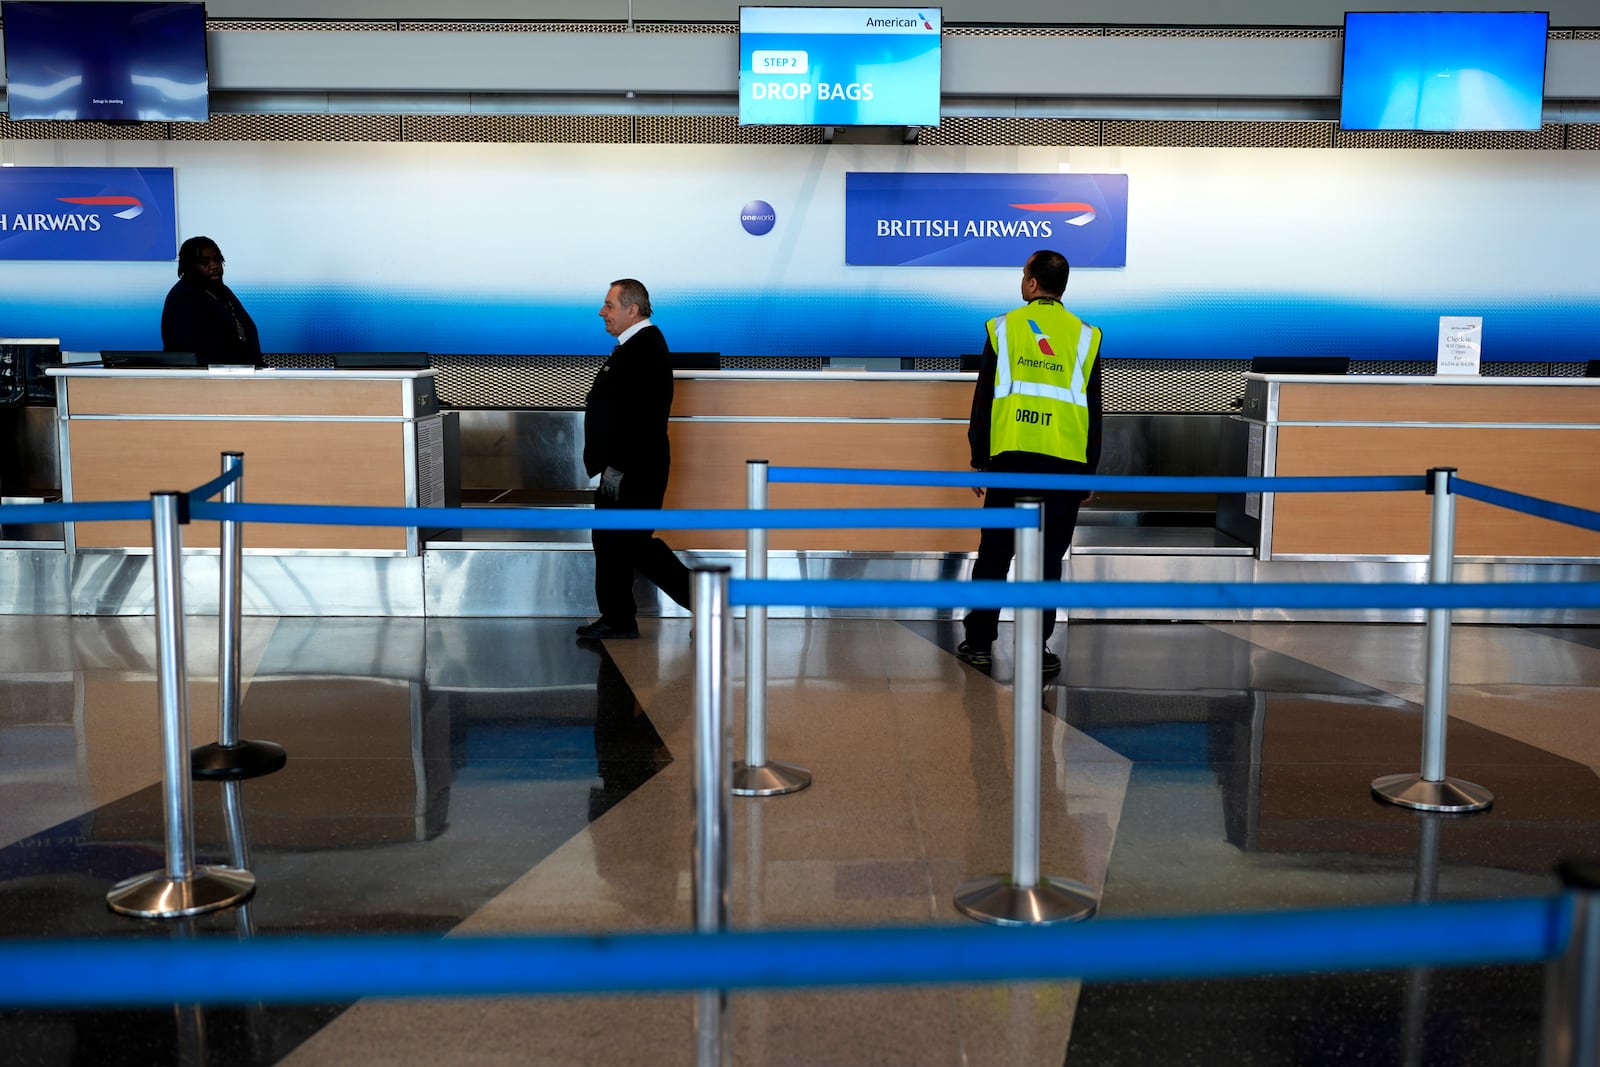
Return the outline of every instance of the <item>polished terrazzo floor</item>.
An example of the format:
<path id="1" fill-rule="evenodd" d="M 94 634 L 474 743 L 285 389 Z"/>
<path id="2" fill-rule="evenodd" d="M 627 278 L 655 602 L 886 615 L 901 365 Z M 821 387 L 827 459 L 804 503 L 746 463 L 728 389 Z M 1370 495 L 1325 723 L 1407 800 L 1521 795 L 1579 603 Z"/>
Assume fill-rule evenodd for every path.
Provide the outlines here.
<path id="1" fill-rule="evenodd" d="M 196 849 L 200 862 L 246 862 L 260 886 L 248 905 L 189 921 L 150 922 L 114 916 L 104 903 L 113 882 L 162 865 L 153 624 L 148 618 L 0 617 L 0 937 L 240 937 L 329 932 L 468 932 L 684 929 L 690 924 L 692 650 L 687 619 L 644 620 L 641 641 L 575 643 L 572 620 L 246 619 L 243 736 L 275 740 L 290 752 L 284 770 L 237 784 L 195 783 Z M 1492 810 L 1462 818 L 1419 815 L 1374 803 L 1370 780 L 1418 767 L 1423 640 L 1421 627 L 1344 624 L 1075 624 L 1055 642 L 1066 669 L 1045 691 L 1041 871 L 1091 885 L 1106 917 L 1544 894 L 1559 856 L 1600 852 L 1600 629 L 1456 627 L 1451 691 L 1450 772 L 1495 790 Z M 1004 635 L 991 677 L 957 661 L 952 623 L 775 620 L 771 624 L 769 757 L 809 766 L 816 784 L 797 795 L 734 803 L 732 909 L 734 927 L 966 923 L 950 902 L 958 883 L 1009 867 L 1011 695 Z M 1543 980 L 1539 967 L 1493 967 L 1251 980 L 979 986 L 732 995 L 726 1010 L 736 1065 L 1536 1064 Z M 690 996 L 404 1001 L 127 1011 L 0 1011 L 0 1063 L 22 1065 L 690 1064 L 696 1061 Z M 186 633 L 194 743 L 216 737 L 214 620 L 195 618 Z"/>

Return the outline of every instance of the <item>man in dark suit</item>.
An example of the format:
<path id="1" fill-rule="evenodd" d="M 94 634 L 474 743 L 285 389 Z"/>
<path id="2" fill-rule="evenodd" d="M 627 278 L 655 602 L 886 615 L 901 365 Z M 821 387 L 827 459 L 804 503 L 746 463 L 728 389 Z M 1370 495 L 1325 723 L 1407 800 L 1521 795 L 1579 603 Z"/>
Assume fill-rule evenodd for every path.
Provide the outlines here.
<path id="1" fill-rule="evenodd" d="M 599 313 L 617 344 L 597 375 L 585 401 L 583 462 L 590 477 L 601 476 L 594 498 L 596 509 L 660 509 L 667 488 L 670 460 L 667 426 L 673 393 L 673 377 L 666 343 L 660 330 L 650 322 L 651 303 L 645 286 L 633 278 L 612 282 Z M 595 560 L 595 586 L 600 618 L 576 629 L 581 639 L 636 638 L 639 634 L 632 588 L 636 569 L 684 608 L 690 605 L 690 572 L 666 544 L 650 530 L 595 530 L 592 535 Z"/>

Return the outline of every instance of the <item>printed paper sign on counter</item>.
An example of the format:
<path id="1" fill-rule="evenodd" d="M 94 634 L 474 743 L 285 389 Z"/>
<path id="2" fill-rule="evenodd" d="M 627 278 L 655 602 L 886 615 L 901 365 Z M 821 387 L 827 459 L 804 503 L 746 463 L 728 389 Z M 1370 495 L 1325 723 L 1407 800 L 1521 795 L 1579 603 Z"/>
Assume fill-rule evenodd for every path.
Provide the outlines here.
<path id="1" fill-rule="evenodd" d="M 1477 375 L 1480 371 L 1481 341 L 1483 320 L 1481 316 L 1442 316 L 1440 319 L 1436 375 Z"/>

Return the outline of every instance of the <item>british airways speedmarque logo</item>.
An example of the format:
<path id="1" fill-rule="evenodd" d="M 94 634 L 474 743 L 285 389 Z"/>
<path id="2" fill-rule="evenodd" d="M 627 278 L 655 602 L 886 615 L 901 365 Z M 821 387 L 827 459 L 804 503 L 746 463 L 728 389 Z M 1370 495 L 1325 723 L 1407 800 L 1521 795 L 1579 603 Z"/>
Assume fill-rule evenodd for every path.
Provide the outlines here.
<path id="1" fill-rule="evenodd" d="M 1048 202 L 1046 203 L 1016 203 L 1009 205 L 1019 210 L 1060 214 L 1068 216 L 1062 220 L 1068 225 L 1083 226 L 1093 222 L 1098 215 L 1092 204 L 1077 202 Z"/>
<path id="2" fill-rule="evenodd" d="M 114 213 L 116 217 L 129 220 L 136 218 L 144 212 L 144 206 L 138 198 L 124 195 L 108 195 L 104 196 L 74 197 L 62 197 L 56 198 L 65 203 L 94 206 L 122 206 L 126 209 Z"/>

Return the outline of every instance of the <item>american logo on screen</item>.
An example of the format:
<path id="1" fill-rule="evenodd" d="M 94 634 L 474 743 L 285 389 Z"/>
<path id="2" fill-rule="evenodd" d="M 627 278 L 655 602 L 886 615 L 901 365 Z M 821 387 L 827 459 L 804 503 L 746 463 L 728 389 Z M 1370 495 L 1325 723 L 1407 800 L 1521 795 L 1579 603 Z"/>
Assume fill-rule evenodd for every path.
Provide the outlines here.
<path id="1" fill-rule="evenodd" d="M 170 168 L 0 168 L 0 260 L 173 260 L 176 255 L 174 175 Z"/>

